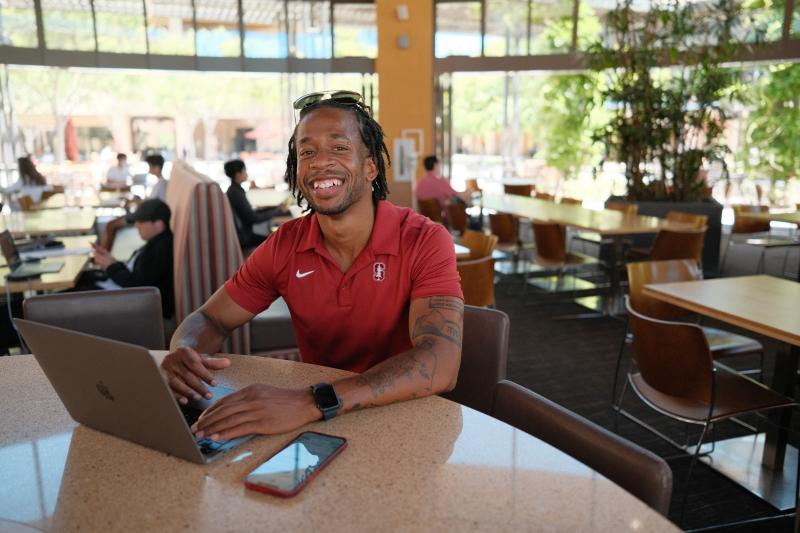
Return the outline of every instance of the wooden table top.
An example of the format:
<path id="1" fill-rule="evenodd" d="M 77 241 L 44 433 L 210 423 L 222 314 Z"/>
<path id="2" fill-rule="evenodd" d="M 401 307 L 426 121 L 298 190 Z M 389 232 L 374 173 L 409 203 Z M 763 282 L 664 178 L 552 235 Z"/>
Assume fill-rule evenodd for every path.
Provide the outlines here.
<path id="1" fill-rule="evenodd" d="M 77 196 L 69 196 L 63 193 L 59 193 L 52 196 L 34 206 L 37 209 L 62 209 L 66 207 L 95 208 L 99 207 L 110 208 L 118 208 L 124 206 L 126 199 L 125 194 L 109 192 L 91 192 L 93 193 Z"/>
<path id="2" fill-rule="evenodd" d="M 800 346 L 800 283 L 766 275 L 736 277 L 646 285 L 643 294 L 672 304 L 761 334 L 790 344 Z"/>
<path id="3" fill-rule="evenodd" d="M 747 219 L 777 221 L 796 224 L 800 225 L 800 211 L 796 211 L 792 212 L 783 212 L 761 213 L 739 213 L 735 216 Z"/>
<path id="4" fill-rule="evenodd" d="M 85 252 L 96 239 L 94 235 L 84 235 L 58 238 L 66 245 L 62 252 L 70 255 L 64 255 L 42 259 L 42 263 L 63 261 L 64 265 L 59 272 L 44 274 L 39 277 L 28 280 L 14 282 L 9 285 L 9 291 L 13 293 L 22 293 L 28 291 L 49 291 L 69 289 L 73 287 L 89 260 L 89 254 Z M 6 276 L 9 270 L 4 258 L 0 258 L 0 290 L 5 290 Z"/>
<path id="5" fill-rule="evenodd" d="M 556 222 L 574 228 L 592 231 L 604 235 L 652 234 L 657 232 L 661 229 L 687 229 L 687 224 L 669 221 L 655 217 L 638 215 L 628 216 L 623 213 L 612 210 L 593 210 L 577 205 L 562 204 L 515 195 L 493 195 L 483 194 L 483 207 L 500 212 L 504 212 L 532 219 Z"/>
<path id="6" fill-rule="evenodd" d="M 32 355 L 0 357 L 0 403 L 3 407 L 3 430 L 0 434 L 0 520 L 14 521 L 46 531 L 410 531 L 528 531 L 539 528 L 556 531 L 619 531 L 678 532 L 672 523 L 596 472 L 545 443 L 492 418 L 436 396 L 351 413 L 326 422 L 318 422 L 286 435 L 254 438 L 208 465 L 198 465 L 77 425 L 68 414 Z M 245 475 L 305 429 L 346 437 L 349 446 L 296 497 L 284 499 L 244 489 Z M 233 355 L 231 367 L 217 374 L 219 383 L 236 388 L 257 381 L 287 387 L 304 387 L 345 375 L 343 371 L 288 361 Z"/>
<path id="7" fill-rule="evenodd" d="M 85 209 L 47 209 L 36 211 L 7 213 L 0 216 L 0 231 L 8 229 L 15 238 L 22 238 L 26 236 L 49 235 L 76 235 L 93 233 L 96 215 L 94 209 L 87 208 Z"/>
<path id="8" fill-rule="evenodd" d="M 252 188 L 247 191 L 247 197 L 253 208 L 276 206 L 282 204 L 288 200 L 292 203 L 295 203 L 290 191 L 280 191 L 273 189 L 254 189 Z"/>

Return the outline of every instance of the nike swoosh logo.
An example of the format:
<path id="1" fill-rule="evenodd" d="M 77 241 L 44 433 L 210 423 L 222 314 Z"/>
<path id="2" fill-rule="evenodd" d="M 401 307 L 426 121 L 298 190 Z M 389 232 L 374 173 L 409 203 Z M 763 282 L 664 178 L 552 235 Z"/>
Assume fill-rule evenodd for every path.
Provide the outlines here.
<path id="1" fill-rule="evenodd" d="M 299 278 L 303 278 L 313 273 L 316 270 L 312 270 L 307 272 L 303 272 L 301 273 L 299 269 L 296 272 L 296 277 Z"/>

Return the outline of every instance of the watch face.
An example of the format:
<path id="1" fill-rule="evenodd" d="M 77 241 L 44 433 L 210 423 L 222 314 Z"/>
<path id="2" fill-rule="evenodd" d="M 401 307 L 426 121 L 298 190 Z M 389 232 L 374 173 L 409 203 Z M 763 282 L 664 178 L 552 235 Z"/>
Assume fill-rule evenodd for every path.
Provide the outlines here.
<path id="1" fill-rule="evenodd" d="M 333 408 L 338 406 L 338 400 L 336 394 L 332 385 L 326 384 L 316 388 L 314 396 L 318 406 L 321 409 Z"/>

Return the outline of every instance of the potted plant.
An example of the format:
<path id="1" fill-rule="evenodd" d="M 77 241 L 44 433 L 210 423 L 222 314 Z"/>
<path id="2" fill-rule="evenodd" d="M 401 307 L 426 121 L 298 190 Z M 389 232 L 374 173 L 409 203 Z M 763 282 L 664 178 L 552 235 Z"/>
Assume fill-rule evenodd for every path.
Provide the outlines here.
<path id="1" fill-rule="evenodd" d="M 705 179 L 706 168 L 713 163 L 719 163 L 724 179 L 728 174 L 726 158 L 730 151 L 722 138 L 727 117 L 725 102 L 735 96 L 737 85 L 736 72 L 724 66 L 724 62 L 731 60 L 740 44 L 733 34 L 742 12 L 738 3 L 727 0 L 714 0 L 704 4 L 674 0 L 666 2 L 651 1 L 648 11 L 636 11 L 632 0 L 618 0 L 618 5 L 606 15 L 605 34 L 589 48 L 588 59 L 590 67 L 604 75 L 605 83 L 601 90 L 602 100 L 610 110 L 609 121 L 595 132 L 594 139 L 605 146 L 606 158 L 624 163 L 627 186 L 627 200 L 639 203 L 639 213 L 661 216 L 672 210 L 706 214 L 710 218 L 703 258 L 705 271 L 716 274 L 719 252 L 722 206 L 710 199 L 710 191 Z"/>

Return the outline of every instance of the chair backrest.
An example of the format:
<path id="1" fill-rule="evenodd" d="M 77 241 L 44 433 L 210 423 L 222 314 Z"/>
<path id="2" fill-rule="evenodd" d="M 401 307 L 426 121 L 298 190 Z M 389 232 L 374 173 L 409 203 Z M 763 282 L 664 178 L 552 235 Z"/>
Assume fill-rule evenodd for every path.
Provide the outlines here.
<path id="1" fill-rule="evenodd" d="M 605 203 L 605 209 L 621 212 L 627 216 L 633 216 L 638 214 L 638 204 L 619 202 L 609 201 Z"/>
<path id="2" fill-rule="evenodd" d="M 535 198 L 540 200 L 549 201 L 554 201 L 555 199 L 554 195 L 553 195 L 546 193 L 536 192 L 535 194 Z"/>
<path id="3" fill-rule="evenodd" d="M 517 384 L 507 381 L 502 381 L 496 385 L 492 416 L 534 436 L 578 460 L 620 486 L 663 515 L 667 516 L 672 492 L 672 471 L 664 459 L 547 399 Z"/>
<path id="4" fill-rule="evenodd" d="M 533 194 L 534 186 L 530 184 L 516 185 L 505 184 L 504 187 L 504 193 L 511 195 L 517 195 L 530 197 Z"/>
<path id="5" fill-rule="evenodd" d="M 517 220 L 512 214 L 506 213 L 495 213 L 489 215 L 490 228 L 492 233 L 498 237 L 498 243 L 507 244 L 518 244 L 519 240 L 517 224 Z"/>
<path id="6" fill-rule="evenodd" d="M 479 259 L 491 255 L 498 241 L 498 237 L 494 235 L 467 229 L 462 235 L 460 240 L 460 244 L 470 249 L 470 259 Z"/>
<path id="7" fill-rule="evenodd" d="M 438 200 L 434 199 L 427 199 L 425 200 L 418 200 L 418 212 L 435 222 L 439 223 L 443 223 L 442 211 Z"/>
<path id="8" fill-rule="evenodd" d="M 243 260 L 229 201 L 216 182 L 196 171 L 183 161 L 174 161 L 167 189 L 167 201 L 172 211 L 171 223 L 174 235 L 174 272 L 176 319 L 178 324 L 189 314 L 197 309 L 230 277 L 237 271 Z M 228 353 L 249 354 L 250 338 L 250 328 L 248 323 L 230 335 L 223 348 Z"/>
<path id="9" fill-rule="evenodd" d="M 628 282 L 628 287 L 630 302 L 633 308 L 640 313 L 647 316 L 664 320 L 674 320 L 685 316 L 689 313 L 684 309 L 643 294 L 644 285 L 655 283 L 664 283 L 697 280 L 702 279 L 702 272 L 695 260 L 691 259 L 675 260 L 632 262 L 627 264 Z"/>
<path id="10" fill-rule="evenodd" d="M 580 199 L 568 197 L 562 197 L 560 201 L 561 204 L 570 205 L 582 205 L 583 201 Z"/>
<path id="11" fill-rule="evenodd" d="M 510 318 L 502 311 L 465 305 L 464 314 L 461 362 L 456 386 L 452 391 L 442 394 L 443 397 L 487 414 L 491 412 L 495 385 L 506 377 L 509 330 Z"/>
<path id="12" fill-rule="evenodd" d="M 35 203 L 32 197 L 28 195 L 18 196 L 17 201 L 21 211 L 32 211 Z"/>
<path id="13" fill-rule="evenodd" d="M 665 321 L 648 317 L 634 310 L 626 296 L 629 326 L 633 336 L 633 352 L 635 361 L 643 379 L 649 386 L 662 394 L 681 400 L 687 400 L 710 406 L 712 400 L 714 373 L 713 360 L 703 329 L 697 325 L 678 322 Z"/>
<path id="14" fill-rule="evenodd" d="M 689 224 L 695 229 L 701 229 L 707 225 L 708 216 L 704 215 L 699 215 L 677 211 L 669 211 L 666 216 L 666 220 L 671 221 Z"/>
<path id="15" fill-rule="evenodd" d="M 465 180 L 465 184 L 466 190 L 474 193 L 478 193 L 482 192 L 478 184 L 478 180 L 474 178 L 470 178 Z"/>
<path id="16" fill-rule="evenodd" d="M 23 301 L 23 312 L 26 319 L 68 329 L 141 346 L 153 350 L 161 350 L 165 348 L 165 338 L 160 293 L 156 287 L 140 287 L 115 290 L 103 290 L 79 292 L 70 292 L 31 296 Z"/>
<path id="17" fill-rule="evenodd" d="M 566 257 L 566 235 L 565 228 L 557 223 L 534 220 L 532 223 L 534 235 L 536 253 L 538 258 L 550 261 L 564 261 Z"/>
<path id="18" fill-rule="evenodd" d="M 650 260 L 691 259 L 700 262 L 702 253 L 703 243 L 706 231 L 705 227 L 698 229 L 690 229 L 678 231 L 664 229 L 660 230 L 656 236 L 649 258 Z"/>
<path id="19" fill-rule="evenodd" d="M 477 259 L 473 259 L 457 262 L 457 269 L 460 275 L 461 281 L 461 285 L 465 304 L 480 307 L 490 306 L 495 304 L 494 278 L 495 276 L 493 259 L 491 255 Z"/>
<path id="20" fill-rule="evenodd" d="M 735 234 L 750 233 L 766 232 L 770 231 L 770 222 L 767 220 L 755 220 L 744 218 L 738 215 L 749 213 L 765 213 L 769 212 L 769 206 L 763 205 L 733 205 L 734 223 L 731 231 Z"/>
<path id="21" fill-rule="evenodd" d="M 455 202 L 447 205 L 447 212 L 450 228 L 459 232 L 462 233 L 467 229 L 468 220 L 466 212 L 466 208 L 461 202 Z"/>

